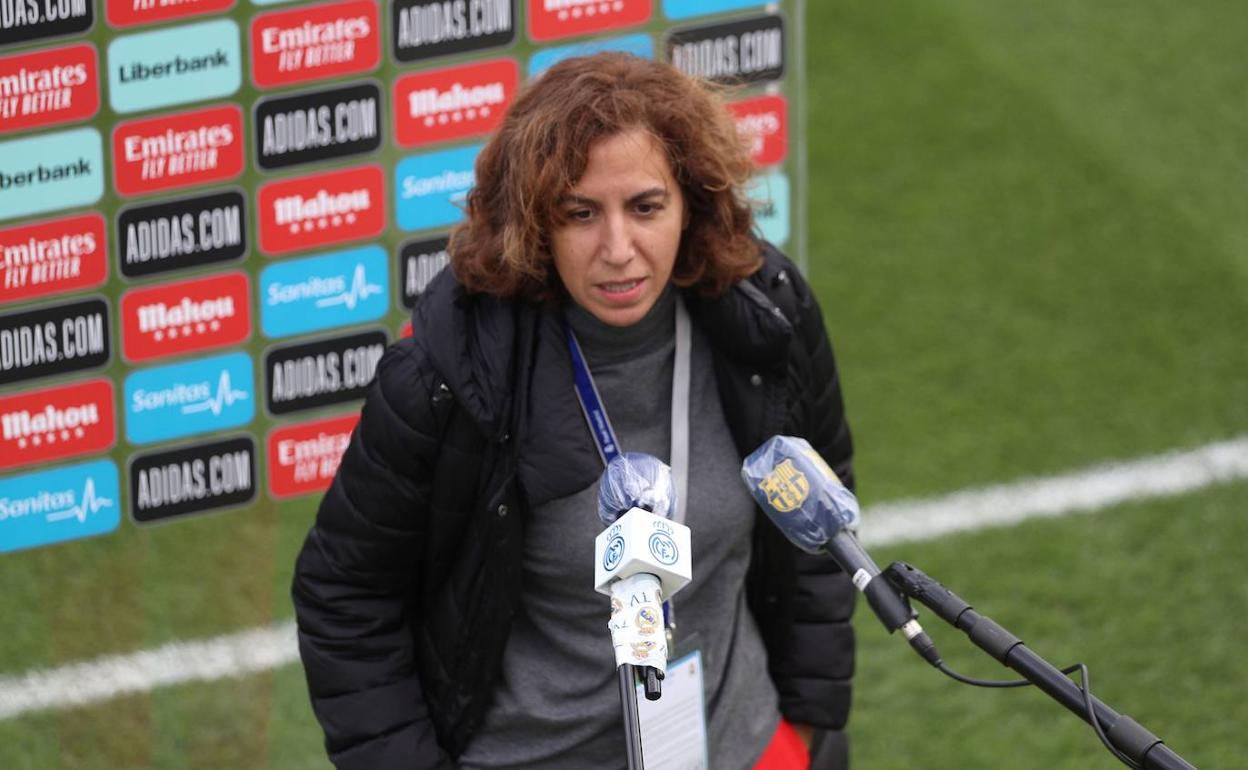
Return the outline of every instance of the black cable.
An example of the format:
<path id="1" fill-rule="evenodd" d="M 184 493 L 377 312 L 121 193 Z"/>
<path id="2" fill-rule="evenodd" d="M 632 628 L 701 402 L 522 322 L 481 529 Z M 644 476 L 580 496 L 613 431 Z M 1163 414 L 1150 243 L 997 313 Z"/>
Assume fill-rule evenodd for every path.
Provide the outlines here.
<path id="1" fill-rule="evenodd" d="M 1100 724 L 1093 707 L 1089 670 L 1085 664 L 1077 663 L 1060 670 L 1062 674 L 1069 676 L 1078 670 L 1080 675 L 1079 688 L 1083 698 L 1088 722 L 1105 748 L 1126 766 L 1135 770 L 1140 770 L 1140 766 L 1112 745 Z M 1014 688 L 1032 686 L 1032 682 L 1025 680 L 986 680 L 969 677 L 960 674 L 941 662 L 935 667 L 943 673 L 956 681 L 973 686 L 988 688 Z"/>
<path id="2" fill-rule="evenodd" d="M 1080 680 L 1079 685 L 1084 701 L 1086 711 L 1089 721 L 1101 742 L 1109 751 L 1123 763 L 1134 770 L 1139 770 L 1140 766 L 1112 745 L 1105 734 L 1093 709 L 1089 670 L 1085 664 L 1077 663 L 1071 669 L 1077 668 L 1080 673 Z M 1064 669 L 1063 673 L 1070 673 Z"/>

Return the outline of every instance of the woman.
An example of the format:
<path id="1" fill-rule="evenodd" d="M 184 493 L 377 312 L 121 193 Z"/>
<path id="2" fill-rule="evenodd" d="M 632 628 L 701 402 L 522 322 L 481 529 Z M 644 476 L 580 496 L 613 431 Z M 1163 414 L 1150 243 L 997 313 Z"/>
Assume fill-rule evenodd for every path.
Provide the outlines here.
<path id="1" fill-rule="evenodd" d="M 696 649 L 701 656 L 710 768 L 750 768 L 795 746 L 803 756 L 814 729 L 838 731 L 848 717 L 854 590 L 832 562 L 800 554 L 757 511 L 738 477 L 742 457 L 774 433 L 806 436 L 845 481 L 852 484 L 851 449 L 835 367 L 817 303 L 799 273 L 776 249 L 755 239 L 742 188 L 751 168 L 731 119 L 714 93 L 666 65 L 621 54 L 601 54 L 557 63 L 519 97 L 478 159 L 465 219 L 450 239 L 451 268 L 432 283 L 413 311 L 413 337 L 392 346 L 381 363 L 357 429 L 298 560 L 294 589 L 301 653 L 330 756 L 339 768 L 623 768 L 625 753 L 606 598 L 593 591 L 593 539 L 601 529 L 594 504 L 604 459 L 574 390 L 573 339 L 624 449 L 661 457 L 688 449 L 685 522 L 693 532 L 694 581 L 674 598 L 676 653 Z M 845 745 L 834 731 L 815 767 L 842 765 Z M 676 359 L 689 361 L 688 402 L 672 399 Z M 691 318 L 691 342 L 683 348 L 674 341 L 677 318 Z"/>

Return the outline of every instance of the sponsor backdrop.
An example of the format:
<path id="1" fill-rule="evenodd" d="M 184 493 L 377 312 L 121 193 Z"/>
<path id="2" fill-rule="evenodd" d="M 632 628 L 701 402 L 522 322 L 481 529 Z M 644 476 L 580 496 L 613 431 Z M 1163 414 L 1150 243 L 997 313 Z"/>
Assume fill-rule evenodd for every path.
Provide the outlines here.
<path id="1" fill-rule="evenodd" d="M 385 347 L 410 329 L 406 314 L 430 279 L 445 265 L 448 231 L 459 220 L 478 152 L 522 84 L 565 56 L 614 48 L 669 61 L 687 72 L 733 86 L 731 107 L 759 170 L 752 188 L 762 233 L 804 262 L 801 4 L 732 0 L 337 0 L 313 3 L 266 0 L 0 0 L 0 554 L 230 510 L 227 518 L 324 491 L 357 418 L 359 404 Z"/>

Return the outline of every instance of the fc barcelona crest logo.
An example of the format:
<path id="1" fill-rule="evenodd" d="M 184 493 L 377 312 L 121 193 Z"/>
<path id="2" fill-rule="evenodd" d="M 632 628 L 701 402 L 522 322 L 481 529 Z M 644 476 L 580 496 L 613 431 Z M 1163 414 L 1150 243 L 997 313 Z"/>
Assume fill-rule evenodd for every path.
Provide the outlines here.
<path id="1" fill-rule="evenodd" d="M 793 465 L 792 459 L 788 458 L 775 467 L 759 484 L 759 488 L 765 493 L 770 504 L 776 509 L 783 512 L 794 511 L 807 497 L 811 487 L 806 476 Z"/>

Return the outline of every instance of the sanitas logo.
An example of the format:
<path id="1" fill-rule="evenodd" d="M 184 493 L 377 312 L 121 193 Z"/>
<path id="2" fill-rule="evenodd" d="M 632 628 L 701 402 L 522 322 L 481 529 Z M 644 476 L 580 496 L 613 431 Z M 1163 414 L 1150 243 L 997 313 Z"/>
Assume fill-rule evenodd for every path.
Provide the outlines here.
<path id="1" fill-rule="evenodd" d="M 0 231 L 0 302 L 64 292 L 98 285 L 104 282 L 108 270 L 104 248 L 106 241 L 103 218 L 97 214 L 88 214 L 66 219 L 19 227 Z"/>
<path id="2" fill-rule="evenodd" d="M 103 460 L 0 479 L 0 552 L 8 552 L 106 533 L 116 528 L 120 521 L 120 492 L 116 465 Z"/>
<path id="3" fill-rule="evenodd" d="M 284 180 L 263 186 L 259 192 L 261 247 L 266 253 L 277 254 L 317 246 L 377 236 L 385 229 L 383 175 L 380 166 L 366 166 L 291 180 Z"/>
<path id="4" fill-rule="evenodd" d="M 324 278 L 313 276 L 299 283 L 286 285 L 278 283 L 270 284 L 268 288 L 268 306 L 274 307 L 312 299 L 316 308 L 326 308 L 340 305 L 352 310 L 370 297 L 384 292 L 384 288 L 379 284 L 373 283 L 368 280 L 366 267 L 362 264 L 357 264 L 352 272 L 349 285 L 345 276 L 335 276 Z"/>
<path id="5" fill-rule="evenodd" d="M 261 275 L 263 303 L 261 324 L 266 336 L 278 337 L 376 319 L 384 314 L 388 308 L 387 295 L 389 285 L 384 251 L 378 245 L 301 260 L 279 262 L 265 269 Z"/>
<path id="6" fill-rule="evenodd" d="M 0 398 L 0 469 L 16 467 L 104 450 L 111 446 L 115 438 L 115 425 L 112 383 L 105 378 Z"/>
<path id="7" fill-rule="evenodd" d="M 376 66 L 380 59 L 378 4 L 367 0 L 353 0 L 288 11 L 279 11 L 259 16 L 252 22 L 253 78 L 258 86 L 267 87 L 367 71 Z"/>
<path id="8" fill-rule="evenodd" d="M 131 443 L 146 443 L 232 427 L 250 422 L 254 415 L 253 371 L 250 357 L 242 352 L 134 372 L 125 381 L 125 398 L 127 417 L 127 436 Z"/>

